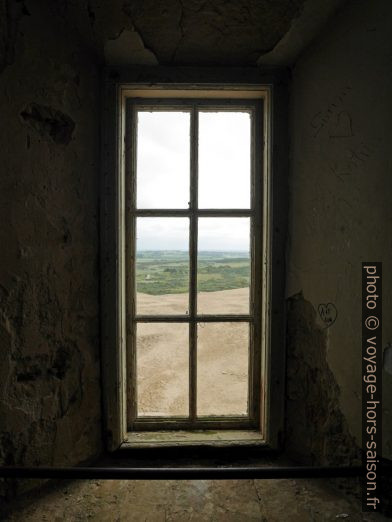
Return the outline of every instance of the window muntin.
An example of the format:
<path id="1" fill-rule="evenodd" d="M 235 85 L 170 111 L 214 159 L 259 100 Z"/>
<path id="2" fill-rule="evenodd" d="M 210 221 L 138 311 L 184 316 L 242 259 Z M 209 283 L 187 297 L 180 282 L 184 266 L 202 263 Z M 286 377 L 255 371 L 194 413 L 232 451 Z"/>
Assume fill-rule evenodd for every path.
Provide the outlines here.
<path id="1" fill-rule="evenodd" d="M 215 100 L 188 100 L 183 102 L 174 100 L 129 100 L 126 120 L 128 193 L 127 235 L 127 294 L 126 299 L 128 326 L 127 372 L 129 376 L 128 403 L 128 429 L 170 429 L 216 427 L 256 427 L 259 422 L 260 313 L 260 292 L 254 291 L 260 283 L 261 253 L 261 162 L 255 144 L 261 133 L 261 101 L 237 100 L 234 104 Z M 179 307 L 144 306 L 137 295 L 138 283 L 138 263 L 136 246 L 140 241 L 137 224 L 147 219 L 160 221 L 180 219 L 189 222 L 189 289 Z M 177 198 L 178 206 L 168 208 L 167 200 L 161 196 L 163 183 L 149 183 L 150 191 L 157 193 L 149 196 L 154 205 L 142 203 L 137 190 L 148 192 L 140 179 L 148 177 L 144 172 L 139 177 L 138 162 L 140 155 L 138 151 L 143 133 L 139 131 L 138 123 L 145 113 L 156 115 L 169 114 L 189 116 L 189 206 L 185 209 Z M 188 390 L 184 390 L 189 399 L 187 415 L 173 409 L 167 414 L 160 414 L 164 409 L 156 407 L 154 411 L 143 410 L 142 389 L 138 372 L 138 354 L 142 353 L 137 331 L 155 326 L 168 328 L 182 325 L 188 327 Z M 234 313 L 229 306 L 210 306 L 200 298 L 198 282 L 202 250 L 197 246 L 212 240 L 215 245 L 223 241 L 223 235 L 209 239 L 207 223 L 213 220 L 226 225 L 228 241 L 239 234 L 244 247 L 243 252 L 250 251 L 250 265 L 241 269 L 248 273 L 248 292 L 243 309 Z M 230 172 L 231 191 L 223 184 L 222 192 L 216 190 L 223 178 L 221 173 L 214 182 L 216 197 L 208 193 L 205 166 L 203 176 L 199 176 L 203 125 L 199 124 L 205 116 L 220 116 L 246 116 L 249 129 L 243 141 L 248 143 L 247 159 L 237 163 L 242 172 Z M 223 328 L 241 331 L 241 343 L 235 342 L 231 348 L 234 363 L 238 358 L 242 374 L 247 371 L 246 383 L 240 383 L 241 406 L 226 407 L 222 402 L 227 387 L 227 404 L 230 404 L 230 386 L 235 385 L 222 376 L 230 374 L 224 368 L 214 383 L 222 383 L 216 392 L 216 398 L 221 397 L 221 407 L 212 404 L 210 408 L 200 395 L 200 390 L 209 388 L 206 377 L 205 347 L 208 343 L 206 332 L 216 332 Z M 170 237 L 157 234 L 155 239 L 170 245 Z M 223 208 L 221 202 L 230 202 L 232 206 Z M 203 201 L 208 208 L 199 206 L 199 199 Z M 170 366 L 171 362 L 166 358 L 163 364 Z M 186 157 L 181 163 L 187 165 Z M 180 117 L 171 119 L 182 121 Z"/>

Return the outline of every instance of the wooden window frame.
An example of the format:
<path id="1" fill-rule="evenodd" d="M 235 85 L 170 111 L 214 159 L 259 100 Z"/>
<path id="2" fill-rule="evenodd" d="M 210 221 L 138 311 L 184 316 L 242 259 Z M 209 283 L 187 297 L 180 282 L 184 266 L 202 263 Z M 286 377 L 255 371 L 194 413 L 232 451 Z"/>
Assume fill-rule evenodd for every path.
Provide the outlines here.
<path id="1" fill-rule="evenodd" d="M 260 381 L 258 412 L 243 427 L 260 429 L 263 443 L 267 448 L 277 448 L 282 438 L 284 423 L 284 369 L 285 353 L 284 291 L 285 273 L 284 253 L 287 222 L 287 78 L 285 72 L 262 73 L 253 69 L 205 70 L 186 68 L 141 67 L 130 70 L 110 68 L 105 71 L 102 144 L 101 255 L 101 288 L 103 409 L 107 449 L 111 451 L 126 446 L 128 431 L 127 395 L 130 381 L 127 377 L 127 362 L 134 318 L 126 306 L 129 287 L 125 285 L 127 250 L 125 239 L 129 216 L 133 213 L 127 195 L 126 173 L 127 146 L 125 130 L 128 98 L 141 98 L 150 100 L 157 96 L 162 104 L 162 98 L 180 100 L 192 106 L 191 99 L 217 98 L 224 101 L 218 103 L 239 105 L 241 98 L 247 105 L 254 100 L 262 100 L 264 107 L 262 131 L 259 135 L 263 173 L 259 189 L 254 191 L 260 198 L 260 219 L 253 217 L 260 227 L 262 240 L 260 269 L 253 273 L 255 293 L 260 296 L 261 319 L 255 328 L 259 328 L 258 341 L 262 348 L 258 374 L 266 377 Z M 238 427 L 243 418 L 235 419 L 233 425 L 226 419 L 221 419 L 227 428 Z M 207 422 L 196 427 L 201 429 L 218 426 L 214 417 L 215 425 Z M 194 330 L 199 319 L 194 315 L 192 320 L 186 319 Z M 199 215 L 214 215 L 214 210 L 198 210 Z M 217 316 L 203 317 L 203 322 L 216 322 Z M 231 216 L 243 214 L 237 209 L 227 209 Z M 219 320 L 232 320 L 233 316 L 221 316 Z M 185 215 L 189 210 L 176 211 L 176 215 Z M 188 424 L 183 428 L 195 430 L 195 425 Z M 249 317 L 235 316 L 237 320 L 249 320 Z M 157 425 L 151 420 L 149 428 L 156 429 Z M 164 428 L 171 430 L 170 421 Z M 162 322 L 176 319 L 172 316 Z M 132 428 L 140 428 L 134 422 Z M 159 215 L 168 215 L 166 210 Z M 146 210 L 144 216 L 152 212 Z"/>
<path id="2" fill-rule="evenodd" d="M 261 304 L 261 293 L 254 290 L 261 287 L 261 255 L 262 247 L 261 214 L 262 188 L 261 184 L 262 164 L 262 149 L 255 144 L 263 142 L 263 129 L 262 122 L 263 100 L 241 100 L 200 98 L 196 99 L 139 98 L 133 97 L 126 100 L 125 167 L 126 171 L 125 182 L 129 190 L 126 190 L 126 235 L 128 239 L 126 247 L 126 264 L 130 272 L 126 274 L 127 288 L 126 302 L 127 312 L 127 373 L 130 377 L 127 381 L 127 423 L 129 431 L 146 430 L 244 429 L 259 428 L 260 410 L 260 390 Z M 138 209 L 136 203 L 136 148 L 137 124 L 135 116 L 136 110 L 182 110 L 190 112 L 190 204 L 188 209 Z M 189 315 L 137 315 L 135 307 L 136 296 L 135 273 L 136 221 L 137 217 L 184 217 L 190 219 L 189 242 Z M 201 209 L 198 205 L 198 110 L 209 111 L 248 111 L 252 114 L 251 121 L 251 204 L 249 209 Z M 197 287 L 198 221 L 199 217 L 249 217 L 251 242 L 250 247 L 251 265 L 249 314 L 208 314 L 201 315 L 197 313 Z M 137 324 L 150 322 L 169 323 L 185 323 L 189 325 L 189 418 L 177 417 L 137 417 L 136 338 Z M 239 322 L 249 324 L 248 361 L 248 414 L 244 416 L 197 416 L 197 324 L 211 322 Z"/>

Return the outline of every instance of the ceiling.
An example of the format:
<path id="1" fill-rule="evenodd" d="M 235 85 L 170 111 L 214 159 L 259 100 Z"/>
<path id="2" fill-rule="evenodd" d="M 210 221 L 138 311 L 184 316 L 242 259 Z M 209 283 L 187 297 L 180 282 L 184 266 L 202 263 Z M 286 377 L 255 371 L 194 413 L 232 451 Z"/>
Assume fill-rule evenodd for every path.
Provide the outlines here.
<path id="1" fill-rule="evenodd" d="M 260 56 L 272 50 L 288 31 L 293 20 L 301 14 L 305 0 L 166 0 L 161 2 L 154 0 L 132 0 L 124 4 L 123 9 L 124 13 L 129 16 L 134 28 L 142 38 L 145 47 L 155 55 L 159 65 L 186 65 L 190 64 L 211 65 L 255 65 Z"/>
<path id="2" fill-rule="evenodd" d="M 40 7 L 32 0 L 0 0 L 0 37 L 0 72 L 8 64 L 13 62 L 16 42 L 19 32 L 19 21 L 23 18 L 25 24 L 33 23 L 45 5 L 52 11 L 52 16 L 59 16 L 79 33 L 80 37 L 109 65 L 132 65 L 253 66 L 260 65 L 285 66 L 293 64 L 300 54 L 319 33 L 336 11 L 347 0 L 82 0 L 77 2 L 66 0 L 55 2 L 44 0 Z"/>

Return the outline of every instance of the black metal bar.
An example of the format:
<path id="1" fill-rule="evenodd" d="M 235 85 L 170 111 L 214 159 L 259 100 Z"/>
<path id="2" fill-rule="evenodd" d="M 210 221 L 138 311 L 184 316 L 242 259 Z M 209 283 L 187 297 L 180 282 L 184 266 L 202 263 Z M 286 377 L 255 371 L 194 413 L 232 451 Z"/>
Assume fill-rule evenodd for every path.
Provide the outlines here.
<path id="1" fill-rule="evenodd" d="M 51 467 L 0 467 L 0 478 L 9 478 L 82 479 L 138 480 L 197 480 L 282 479 L 355 477 L 361 476 L 363 472 L 362 466 L 348 467 L 317 467 L 287 466 L 285 467 L 207 467 L 179 468 L 95 467 L 75 467 L 71 468 Z M 392 476 L 392 466 L 380 468 L 379 473 L 385 476 Z"/>

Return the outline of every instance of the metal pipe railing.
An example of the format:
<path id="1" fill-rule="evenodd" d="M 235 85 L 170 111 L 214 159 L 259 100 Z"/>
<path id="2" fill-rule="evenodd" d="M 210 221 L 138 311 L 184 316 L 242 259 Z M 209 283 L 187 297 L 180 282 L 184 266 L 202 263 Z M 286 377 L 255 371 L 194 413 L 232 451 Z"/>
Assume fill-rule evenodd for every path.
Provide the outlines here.
<path id="1" fill-rule="evenodd" d="M 307 466 L 257 467 L 253 466 L 231 467 L 225 467 L 161 467 L 34 467 L 0 467 L 0 478 L 41 479 L 99 479 L 122 480 L 205 480 L 210 479 L 217 480 L 240 479 L 281 479 L 358 477 L 364 475 L 362 466 L 348 467 L 321 467 Z M 378 474 L 392 476 L 392 466 L 379 468 Z"/>

